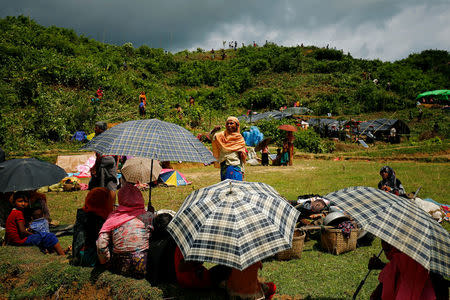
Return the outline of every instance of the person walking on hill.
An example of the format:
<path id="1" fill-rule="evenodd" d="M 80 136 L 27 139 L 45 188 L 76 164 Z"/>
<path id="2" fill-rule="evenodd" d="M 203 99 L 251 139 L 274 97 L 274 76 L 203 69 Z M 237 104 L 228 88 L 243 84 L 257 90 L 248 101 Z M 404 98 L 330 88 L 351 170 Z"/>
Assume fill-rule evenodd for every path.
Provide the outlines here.
<path id="1" fill-rule="evenodd" d="M 139 96 L 139 112 L 140 116 L 145 116 L 146 112 L 146 96 L 144 91 L 142 91 Z"/>

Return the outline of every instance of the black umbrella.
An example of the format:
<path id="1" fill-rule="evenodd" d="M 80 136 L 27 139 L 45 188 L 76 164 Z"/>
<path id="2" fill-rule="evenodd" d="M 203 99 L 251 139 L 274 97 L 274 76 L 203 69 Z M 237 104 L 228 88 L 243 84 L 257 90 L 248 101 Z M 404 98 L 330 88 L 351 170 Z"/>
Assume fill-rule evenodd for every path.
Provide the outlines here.
<path id="1" fill-rule="evenodd" d="M 10 192 L 34 190 L 44 186 L 55 184 L 67 176 L 67 174 L 64 169 L 56 165 L 33 158 L 27 158 L 23 159 L 16 159 L 8 160 L 0 164 L 0 192 Z"/>

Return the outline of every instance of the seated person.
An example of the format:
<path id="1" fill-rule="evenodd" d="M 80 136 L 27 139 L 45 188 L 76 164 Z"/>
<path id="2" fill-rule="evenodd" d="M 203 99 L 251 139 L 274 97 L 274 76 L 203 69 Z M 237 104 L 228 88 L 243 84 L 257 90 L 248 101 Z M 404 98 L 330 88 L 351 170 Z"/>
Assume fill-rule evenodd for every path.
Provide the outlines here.
<path id="1" fill-rule="evenodd" d="M 378 188 L 390 193 L 392 193 L 398 196 L 406 197 L 406 194 L 401 182 L 397 177 L 396 179 L 396 174 L 392 168 L 388 166 L 385 166 L 380 169 L 380 174 L 382 178 L 382 179 L 378 184 Z"/>
<path id="2" fill-rule="evenodd" d="M 368 269 L 382 269 L 378 278 L 380 283 L 372 294 L 370 299 L 415 299 L 419 300 L 436 299 L 442 299 L 440 294 L 443 290 L 446 295 L 446 299 L 448 299 L 448 287 L 444 289 L 440 289 L 437 296 L 431 280 L 430 273 L 420 264 L 410 257 L 386 242 L 382 240 L 382 247 L 386 256 L 390 262 L 384 264 L 378 257 L 374 256 L 370 259 Z"/>
<path id="3" fill-rule="evenodd" d="M 14 207 L 11 212 L 6 221 L 6 237 L 5 237 L 7 244 L 18 246 L 33 245 L 37 246 L 44 251 L 56 251 L 58 255 L 65 255 L 65 253 L 62 249 L 57 238 L 53 233 L 43 232 L 33 232 L 29 229 L 26 228 L 26 223 L 24 215 L 24 210 L 29 204 L 28 195 L 22 192 L 18 192 L 13 195 L 13 203 Z"/>
<path id="4" fill-rule="evenodd" d="M 259 269 L 262 269 L 262 263 L 259 261 L 241 271 L 237 269 L 232 268 L 231 272 L 226 284 L 226 288 L 230 299 L 271 299 L 275 293 L 276 287 L 274 283 L 272 282 L 263 283 L 258 281 L 258 273 Z"/>
<path id="5" fill-rule="evenodd" d="M 298 200 L 291 203 L 293 206 L 297 207 L 301 214 L 299 218 L 309 218 L 316 214 L 320 214 L 323 210 L 328 208 L 330 204 L 330 201 L 318 195 L 308 194 L 310 195 L 303 195 L 298 197 Z"/>
<path id="6" fill-rule="evenodd" d="M 121 178 L 121 188 L 118 193 L 118 198 L 119 206 L 108 217 L 101 229 L 96 243 L 97 247 L 97 252 L 100 264 L 105 265 L 112 271 L 119 274 L 140 279 L 145 277 L 147 273 L 147 256 L 149 245 L 149 239 L 153 230 L 152 221 L 153 217 L 153 213 L 145 210 L 144 203 L 144 199 L 140 191 L 131 183 L 127 183 L 123 175 Z"/>
<path id="7" fill-rule="evenodd" d="M 96 242 L 100 230 L 108 216 L 113 210 L 114 202 L 115 200 L 109 190 L 103 187 L 91 189 L 86 196 L 84 206 L 77 210 L 76 220 L 74 228 L 72 247 L 73 256 L 71 262 L 73 265 L 88 266 L 95 266 L 98 262 Z"/>
<path id="8" fill-rule="evenodd" d="M 35 231 L 36 232 L 50 232 L 49 228 L 49 224 L 47 220 L 44 217 L 42 209 L 38 207 L 37 207 L 32 210 L 31 217 L 32 221 L 29 226 L 31 230 Z"/>

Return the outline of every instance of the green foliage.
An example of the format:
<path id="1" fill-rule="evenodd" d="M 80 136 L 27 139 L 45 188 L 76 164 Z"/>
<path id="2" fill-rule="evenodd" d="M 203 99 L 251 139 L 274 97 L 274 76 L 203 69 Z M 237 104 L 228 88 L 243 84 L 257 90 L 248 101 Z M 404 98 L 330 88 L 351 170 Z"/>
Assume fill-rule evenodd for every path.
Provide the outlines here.
<path id="1" fill-rule="evenodd" d="M 78 130 L 91 131 L 94 123 L 100 119 L 110 122 L 121 122 L 139 118 L 137 111 L 137 97 L 140 91 L 146 91 L 148 96 L 147 117 L 171 121 L 184 126 L 201 127 L 200 120 L 215 118 L 226 111 L 233 114 L 242 109 L 265 110 L 276 109 L 295 99 L 300 99 L 318 114 L 330 113 L 334 115 L 367 113 L 412 108 L 416 94 L 428 90 L 446 88 L 450 79 L 449 52 L 440 50 L 427 50 L 396 62 L 355 59 L 339 50 L 314 47 L 283 47 L 269 42 L 261 47 L 246 46 L 236 50 L 225 50 L 228 57 L 224 60 L 211 60 L 210 54 L 199 48 L 190 55 L 188 50 L 173 54 L 144 45 L 136 48 L 130 43 L 119 46 L 105 44 L 83 36 L 78 36 L 73 29 L 41 26 L 26 16 L 0 18 L 0 145 L 8 151 L 21 151 L 39 148 L 57 142 L 67 142 L 72 134 Z M 104 88 L 104 98 L 98 106 L 91 105 L 90 100 L 99 86 Z M 186 96 L 193 94 L 196 99 L 196 110 L 186 110 Z M 181 104 L 185 116 L 181 118 L 171 111 L 176 104 Z M 370 73 L 370 79 L 364 80 L 362 75 Z M 448 130 L 443 128 L 440 133 L 448 136 Z M 371 83 L 374 78 L 379 80 L 378 86 Z"/>
<path id="2" fill-rule="evenodd" d="M 321 141 L 320 137 L 314 130 L 310 129 L 306 130 L 300 130 L 294 133 L 295 138 L 294 143 L 294 145 L 296 148 L 305 152 L 319 153 L 323 152 L 320 146 L 321 146 Z"/>

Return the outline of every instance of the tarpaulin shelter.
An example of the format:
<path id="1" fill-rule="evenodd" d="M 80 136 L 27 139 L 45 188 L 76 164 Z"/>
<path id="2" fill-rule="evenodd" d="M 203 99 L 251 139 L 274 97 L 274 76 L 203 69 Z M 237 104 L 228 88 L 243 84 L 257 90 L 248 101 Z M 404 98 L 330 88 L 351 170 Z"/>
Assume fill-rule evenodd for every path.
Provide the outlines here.
<path id="1" fill-rule="evenodd" d="M 166 185 L 171 186 L 182 186 L 191 184 L 191 182 L 187 180 L 185 176 L 183 174 L 176 170 L 172 169 L 162 169 L 159 175 L 159 177 Z"/>
<path id="2" fill-rule="evenodd" d="M 396 134 L 401 135 L 405 135 L 410 134 L 410 130 L 407 124 L 401 120 L 397 119 L 377 119 L 360 123 L 360 133 L 372 132 L 376 139 L 380 140 L 389 135 L 392 128 L 395 128 Z"/>
<path id="3" fill-rule="evenodd" d="M 435 100 L 442 101 L 448 101 L 448 97 L 450 96 L 450 90 L 435 90 L 433 91 L 429 91 L 419 94 L 416 98 L 416 100 L 423 98 L 434 98 Z"/>
<path id="4" fill-rule="evenodd" d="M 342 129 L 341 127 L 348 121 L 339 121 L 334 119 L 324 118 L 312 118 L 308 120 L 307 119 L 307 123 L 312 127 L 322 136 L 327 137 L 338 137 L 338 132 Z"/>
<path id="5" fill-rule="evenodd" d="M 257 114 L 243 115 L 239 117 L 238 118 L 240 122 L 244 121 L 248 123 L 254 123 L 263 120 L 271 120 L 273 119 L 278 120 L 290 117 L 294 114 L 283 111 L 273 110 L 275 111 L 270 111 L 262 113 Z"/>
<path id="6" fill-rule="evenodd" d="M 88 152 L 80 155 L 61 155 L 57 157 L 56 165 L 57 165 L 62 168 L 68 173 L 78 172 L 78 166 L 86 164 L 87 161 L 93 156 L 95 161 L 95 153 L 91 152 Z"/>
<path id="7" fill-rule="evenodd" d="M 311 114 L 314 112 L 310 109 L 305 107 L 289 107 L 282 112 L 287 113 L 289 113 L 293 115 L 304 115 Z"/>

